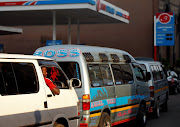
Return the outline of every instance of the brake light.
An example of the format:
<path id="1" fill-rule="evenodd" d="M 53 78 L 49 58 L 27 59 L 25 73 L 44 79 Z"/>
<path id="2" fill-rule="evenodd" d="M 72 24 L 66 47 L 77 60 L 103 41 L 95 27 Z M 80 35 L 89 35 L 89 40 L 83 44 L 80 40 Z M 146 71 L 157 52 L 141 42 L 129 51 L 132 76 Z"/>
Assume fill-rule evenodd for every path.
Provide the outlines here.
<path id="1" fill-rule="evenodd" d="M 86 123 L 80 123 L 80 127 L 88 127 L 88 124 Z"/>
<path id="2" fill-rule="evenodd" d="M 149 88 L 150 90 L 150 97 L 154 97 L 154 86 L 150 86 Z"/>
<path id="3" fill-rule="evenodd" d="M 83 110 L 90 110 L 90 96 L 88 95 L 83 95 L 82 100 L 82 104 Z"/>
<path id="4" fill-rule="evenodd" d="M 174 79 L 172 77 L 171 82 L 172 85 L 174 83 Z"/>

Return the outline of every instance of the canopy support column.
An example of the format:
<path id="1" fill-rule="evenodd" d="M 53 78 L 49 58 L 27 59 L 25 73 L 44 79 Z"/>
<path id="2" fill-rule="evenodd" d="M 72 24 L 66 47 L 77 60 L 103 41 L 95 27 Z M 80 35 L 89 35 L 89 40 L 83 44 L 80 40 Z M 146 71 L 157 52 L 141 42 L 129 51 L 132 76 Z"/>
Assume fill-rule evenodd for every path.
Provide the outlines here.
<path id="1" fill-rule="evenodd" d="M 70 46 L 71 42 L 71 17 L 68 17 L 68 43 Z"/>
<path id="2" fill-rule="evenodd" d="M 56 11 L 53 11 L 53 40 L 56 40 Z"/>
<path id="3" fill-rule="evenodd" d="M 77 44 L 80 44 L 80 28 L 79 17 L 77 20 Z"/>

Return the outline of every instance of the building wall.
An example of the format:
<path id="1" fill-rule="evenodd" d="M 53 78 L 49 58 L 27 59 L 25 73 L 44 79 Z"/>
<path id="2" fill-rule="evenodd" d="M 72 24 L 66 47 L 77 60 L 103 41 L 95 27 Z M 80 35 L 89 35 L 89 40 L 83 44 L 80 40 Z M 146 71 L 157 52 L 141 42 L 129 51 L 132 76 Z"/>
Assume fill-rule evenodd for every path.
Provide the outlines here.
<path id="1" fill-rule="evenodd" d="M 128 11 L 130 14 L 130 24 L 98 24 L 84 25 L 80 25 L 80 40 L 82 44 L 102 46 L 116 48 L 124 50 L 136 57 L 153 57 L 153 15 L 154 11 L 157 6 L 158 2 L 154 2 L 157 0 L 106 0 L 109 2 L 116 5 L 123 9 Z M 24 32 L 20 35 L 12 35 L 0 36 L 0 43 L 4 43 L 4 51 L 7 53 L 15 53 L 32 54 L 40 46 L 44 45 L 46 43 L 39 43 L 46 39 L 52 39 L 52 26 L 17 26 L 23 28 Z M 67 31 L 68 25 L 57 25 L 57 40 L 63 40 L 63 44 L 67 44 Z M 76 40 L 77 32 L 77 26 L 72 24 L 72 43 L 76 45 L 77 38 Z"/>

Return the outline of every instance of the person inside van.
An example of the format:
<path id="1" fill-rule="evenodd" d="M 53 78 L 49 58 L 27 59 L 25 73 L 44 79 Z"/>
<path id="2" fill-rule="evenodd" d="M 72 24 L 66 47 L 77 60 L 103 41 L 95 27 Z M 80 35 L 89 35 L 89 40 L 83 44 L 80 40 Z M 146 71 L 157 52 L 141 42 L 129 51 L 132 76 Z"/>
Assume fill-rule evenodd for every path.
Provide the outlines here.
<path id="1" fill-rule="evenodd" d="M 59 87 L 58 89 L 57 86 L 48 78 L 47 77 L 48 72 L 47 74 L 47 68 L 45 67 L 40 68 L 42 69 L 42 72 L 47 86 L 49 87 L 53 94 L 57 95 L 61 94 L 60 93 Z"/>

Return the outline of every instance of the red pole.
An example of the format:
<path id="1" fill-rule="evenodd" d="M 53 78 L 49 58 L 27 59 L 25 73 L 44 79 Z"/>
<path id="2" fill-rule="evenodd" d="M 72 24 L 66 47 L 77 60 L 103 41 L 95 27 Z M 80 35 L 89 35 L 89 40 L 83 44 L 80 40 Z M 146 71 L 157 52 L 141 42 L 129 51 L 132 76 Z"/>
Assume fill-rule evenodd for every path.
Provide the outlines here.
<path id="1" fill-rule="evenodd" d="M 154 61 L 157 61 L 157 46 L 154 46 Z"/>

